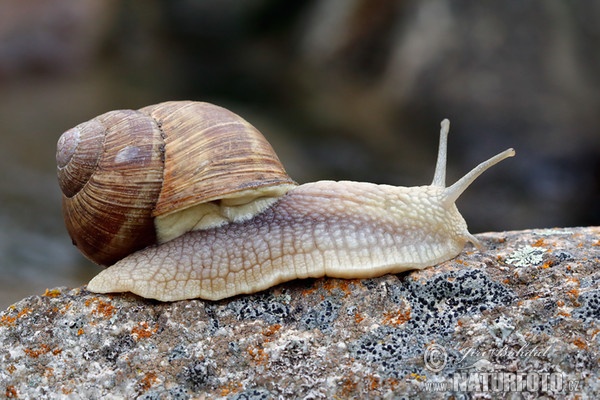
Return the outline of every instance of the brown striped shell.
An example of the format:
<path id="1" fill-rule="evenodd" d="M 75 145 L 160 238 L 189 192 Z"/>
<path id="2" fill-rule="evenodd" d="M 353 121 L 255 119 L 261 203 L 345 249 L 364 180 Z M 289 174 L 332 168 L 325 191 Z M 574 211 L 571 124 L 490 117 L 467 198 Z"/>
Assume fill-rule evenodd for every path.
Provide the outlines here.
<path id="1" fill-rule="evenodd" d="M 57 150 L 58 179 L 63 195 L 63 213 L 68 231 L 75 245 L 91 260 L 101 265 L 110 265 L 126 256 L 151 244 L 168 241 L 189 230 L 202 229 L 249 218 L 267 208 L 281 196 L 296 185 L 286 172 L 272 148 L 259 131 L 239 116 L 223 108 L 208 103 L 185 101 L 172 101 L 146 107 L 139 110 L 120 110 L 108 112 L 65 132 L 58 141 Z"/>

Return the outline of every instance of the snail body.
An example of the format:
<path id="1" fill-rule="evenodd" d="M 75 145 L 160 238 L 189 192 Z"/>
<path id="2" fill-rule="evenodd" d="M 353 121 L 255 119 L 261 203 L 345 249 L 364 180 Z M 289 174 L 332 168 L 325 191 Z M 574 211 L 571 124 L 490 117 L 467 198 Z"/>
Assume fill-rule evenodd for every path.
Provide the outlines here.
<path id="1" fill-rule="evenodd" d="M 91 235 L 77 236 L 79 227 L 85 225 L 76 218 L 90 219 L 94 211 L 64 211 L 66 219 L 75 217 L 75 222 L 66 222 L 76 246 L 94 249 L 83 252 L 94 261 L 94 253 L 102 254 L 102 261 L 121 257 L 113 265 L 99 273 L 87 286 L 90 291 L 101 293 L 130 291 L 144 297 L 167 301 L 195 298 L 216 300 L 240 294 L 257 292 L 289 280 L 313 277 L 366 278 L 427 267 L 453 258 L 461 252 L 467 242 L 479 243 L 468 231 L 466 223 L 454 203 L 463 191 L 484 171 L 501 160 L 514 155 L 514 150 L 509 149 L 480 164 L 453 185 L 445 188 L 446 146 L 449 122 L 443 120 L 437 164 L 432 184 L 427 186 L 405 187 L 346 181 L 320 181 L 297 186 L 287 175 L 274 153 L 263 154 L 270 146 L 259 145 L 258 153 L 268 162 L 250 162 L 253 181 L 237 185 L 237 195 L 227 188 L 225 199 L 211 195 L 206 203 L 186 205 L 181 212 L 170 209 L 163 218 L 157 201 L 145 198 L 152 191 L 160 191 L 172 174 L 149 173 L 147 181 L 159 181 L 158 189 L 145 190 L 141 205 L 150 204 L 149 217 L 140 218 L 151 228 L 147 238 L 134 244 L 130 254 L 106 257 L 103 243 L 112 244 L 107 233 L 95 245 L 80 244 Z M 63 203 L 63 209 L 73 206 L 85 208 L 86 199 L 71 201 L 96 178 L 83 178 L 63 171 L 72 162 L 86 127 L 80 127 L 59 141 L 57 153 L 59 172 L 76 182 L 79 191 L 67 189 Z M 171 114 L 165 120 L 184 118 L 185 110 L 198 113 L 198 108 L 221 108 L 207 103 L 169 102 L 154 106 Z M 168 146 L 164 146 L 160 144 L 146 145 L 150 153 L 158 153 L 158 165 L 171 155 Z M 193 172 L 181 179 L 186 181 L 206 166 L 194 158 L 188 158 L 186 168 Z M 213 136 L 223 150 L 235 150 L 236 142 L 231 136 L 222 142 L 224 133 Z M 239 157 L 230 157 L 226 162 L 215 162 L 226 169 L 231 162 L 239 162 Z M 157 122 L 159 137 L 164 138 L 165 123 Z M 255 150 L 239 152 L 246 157 L 252 156 L 257 147 L 249 146 Z M 219 178 L 238 176 L 219 172 Z M 149 121 L 161 121 L 158 117 L 150 115 Z M 112 231 L 122 234 L 122 229 L 113 227 Z M 245 129 L 255 130 L 244 121 Z M 123 240 L 130 237 L 128 227 Z M 261 134 L 257 142 L 264 143 Z M 205 126 L 195 131 L 208 130 Z M 134 154 L 137 150 L 124 150 Z"/>

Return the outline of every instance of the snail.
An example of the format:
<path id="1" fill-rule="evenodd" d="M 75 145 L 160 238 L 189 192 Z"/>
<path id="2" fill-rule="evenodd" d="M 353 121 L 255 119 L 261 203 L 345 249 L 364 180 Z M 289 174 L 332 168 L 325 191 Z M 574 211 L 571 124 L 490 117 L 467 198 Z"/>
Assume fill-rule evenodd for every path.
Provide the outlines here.
<path id="1" fill-rule="evenodd" d="M 448 120 L 442 121 L 438 154 L 433 181 L 429 186 L 403 187 L 348 181 L 320 181 L 299 185 L 290 178 L 270 145 L 259 131 L 239 116 L 221 107 L 203 102 L 171 101 L 135 110 L 121 110 L 105 113 L 63 133 L 57 144 L 58 179 L 63 195 L 63 213 L 68 231 L 74 243 L 86 257 L 98 264 L 108 266 L 88 283 L 88 290 L 99 293 L 132 292 L 146 298 L 168 301 L 196 298 L 214 300 L 261 291 L 285 281 L 312 277 L 367 278 L 431 266 L 456 257 L 468 242 L 480 247 L 478 240 L 468 232 L 466 223 L 454 202 L 478 176 L 493 165 L 515 154 L 514 149 L 508 149 L 480 164 L 451 186 L 445 186 Z"/>

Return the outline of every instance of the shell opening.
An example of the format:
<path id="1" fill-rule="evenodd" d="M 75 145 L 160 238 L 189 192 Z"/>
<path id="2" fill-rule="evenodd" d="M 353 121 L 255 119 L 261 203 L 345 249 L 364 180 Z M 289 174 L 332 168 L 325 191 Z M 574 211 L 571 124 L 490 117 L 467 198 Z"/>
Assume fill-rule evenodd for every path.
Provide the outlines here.
<path id="1" fill-rule="evenodd" d="M 271 206 L 296 185 L 281 185 L 273 187 L 266 187 L 258 189 L 249 189 L 244 192 L 239 192 L 227 197 L 203 203 L 170 214 L 155 216 L 155 226 L 159 243 L 163 243 L 173 239 L 189 231 L 207 229 L 217 227 L 228 223 L 245 221 L 264 211 Z"/>

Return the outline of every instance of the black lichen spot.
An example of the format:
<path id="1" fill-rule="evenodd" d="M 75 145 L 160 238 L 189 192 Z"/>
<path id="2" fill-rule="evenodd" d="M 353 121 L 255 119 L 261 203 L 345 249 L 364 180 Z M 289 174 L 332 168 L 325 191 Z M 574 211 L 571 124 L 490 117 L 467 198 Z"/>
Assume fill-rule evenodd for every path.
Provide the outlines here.
<path id="1" fill-rule="evenodd" d="M 583 294 L 579 296 L 578 301 L 581 305 L 572 312 L 572 316 L 579 319 L 583 320 L 586 324 L 596 323 L 600 322 L 600 290 L 594 290 Z"/>
<path id="2" fill-rule="evenodd" d="M 414 357 L 420 357 L 428 343 L 435 342 L 443 345 L 452 335 L 458 319 L 466 315 L 479 313 L 483 310 L 492 309 L 498 306 L 510 304 L 515 298 L 514 294 L 506 287 L 490 279 L 488 275 L 478 270 L 463 270 L 439 274 L 424 284 L 410 279 L 401 279 L 398 285 L 392 285 L 388 288 L 389 298 L 392 302 L 399 305 L 409 302 L 411 310 L 411 318 L 402 327 L 382 327 L 365 335 L 349 347 L 356 357 L 368 360 L 378 366 L 382 374 L 394 377 L 400 377 L 407 373 L 422 373 L 415 365 Z"/>
<path id="3" fill-rule="evenodd" d="M 504 286 L 492 280 L 484 273 L 478 270 L 463 270 L 456 272 L 450 272 L 438 275 L 424 284 L 410 280 L 405 280 L 403 285 L 396 286 L 391 294 L 391 300 L 399 304 L 404 299 L 410 303 L 412 318 L 408 322 L 407 329 L 413 329 L 420 334 L 428 336 L 436 334 L 447 336 L 451 334 L 458 318 L 467 314 L 478 313 L 486 309 L 490 309 L 500 305 L 507 305 L 515 299 L 514 294 Z M 416 315 L 422 318 L 415 319 Z"/>
<path id="4" fill-rule="evenodd" d="M 375 279 L 365 279 L 361 281 L 362 285 L 366 287 L 367 289 L 371 290 L 375 290 L 378 288 L 379 284 L 379 279 Z"/>
<path id="5" fill-rule="evenodd" d="M 111 362 L 116 362 L 120 355 L 134 347 L 136 343 L 132 335 L 128 334 L 124 334 L 119 336 L 113 341 L 109 344 L 103 347 L 100 351 L 100 356 Z"/>
<path id="6" fill-rule="evenodd" d="M 566 261 L 571 261 L 575 260 L 575 257 L 570 253 L 565 251 L 559 250 L 561 251 L 556 251 L 551 253 L 550 257 L 553 262 L 553 264 L 559 264 Z"/>
<path id="7" fill-rule="evenodd" d="M 408 332 L 403 329 L 399 329 L 390 327 L 381 327 L 365 335 L 360 339 L 351 345 L 350 349 L 356 358 L 366 360 L 378 366 L 382 374 L 398 378 L 412 372 L 419 372 L 414 367 L 407 369 L 408 361 L 421 354 L 424 345 L 423 338 L 413 336 Z"/>
<path id="8" fill-rule="evenodd" d="M 72 333 L 76 335 L 78 334 L 79 329 L 85 328 L 88 323 L 84 317 L 80 316 L 73 320 L 64 320 L 62 324 L 64 326 L 70 329 L 71 329 Z"/>
<path id="9" fill-rule="evenodd" d="M 233 400 L 269 400 L 275 398 L 268 390 L 264 389 L 249 389 L 245 391 L 237 394 L 230 399 Z"/>
<path id="10" fill-rule="evenodd" d="M 168 354 L 168 361 L 171 362 L 177 359 L 185 358 L 189 355 L 188 354 L 186 347 L 182 344 L 178 344 L 180 345 L 175 346 L 172 351 Z"/>
<path id="11" fill-rule="evenodd" d="M 230 353 L 235 354 L 239 354 L 240 352 L 240 347 L 238 343 L 234 341 L 228 343 L 228 349 Z"/>
<path id="12" fill-rule="evenodd" d="M 99 355 L 99 350 L 97 349 L 87 349 L 83 351 L 82 356 L 86 361 L 94 361 L 98 359 Z"/>
<path id="13" fill-rule="evenodd" d="M 149 392 L 136 397 L 136 400 L 159 400 L 161 397 L 161 393 L 155 392 Z"/>
<path id="14" fill-rule="evenodd" d="M 190 398 L 190 397 L 187 393 L 187 392 L 184 388 L 180 386 L 176 386 L 168 390 L 168 394 L 167 398 L 171 400 L 186 400 Z"/>
<path id="15" fill-rule="evenodd" d="M 207 317 L 207 329 L 210 334 L 214 334 L 220 328 L 220 324 L 218 319 L 216 315 L 216 311 L 214 306 L 206 306 L 205 310 Z"/>
<path id="16" fill-rule="evenodd" d="M 254 296 L 245 296 L 230 302 L 227 307 L 234 312 L 238 320 L 248 320 L 261 319 L 269 324 L 280 323 L 289 319 L 291 314 L 290 306 L 276 299 L 275 297 L 267 295 L 258 295 Z"/>
<path id="17" fill-rule="evenodd" d="M 539 324 L 531 327 L 531 331 L 534 335 L 538 335 L 543 334 L 552 335 L 554 330 L 550 324 Z"/>
<path id="18" fill-rule="evenodd" d="M 300 323 L 303 328 L 308 330 L 316 328 L 320 329 L 322 331 L 327 331 L 331 329 L 331 324 L 337 319 L 341 305 L 335 301 L 335 303 L 328 299 L 323 301 L 315 307 L 311 309 L 300 318 Z"/>
<path id="19" fill-rule="evenodd" d="M 181 386 L 177 386 L 167 390 L 163 388 L 148 392 L 136 397 L 136 400 L 160 400 L 164 399 L 175 400 L 186 400 L 190 399 L 190 395 L 188 394 L 186 389 Z"/>
<path id="20" fill-rule="evenodd" d="M 212 364 L 204 360 L 198 360 L 186 366 L 180 376 L 184 382 L 184 384 L 194 391 L 206 388 L 210 386 L 214 372 Z"/>

